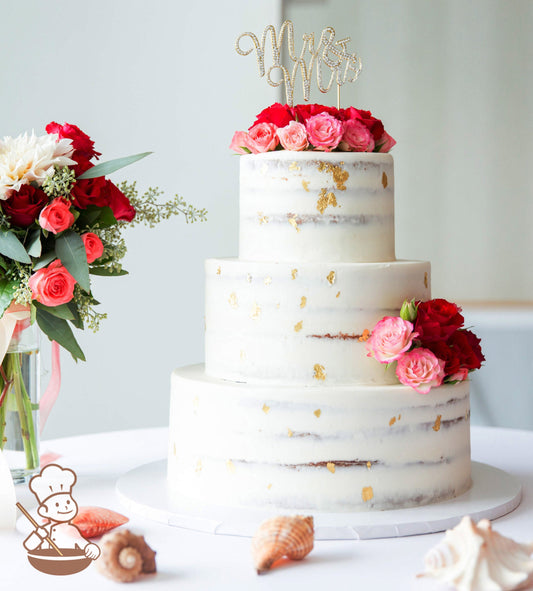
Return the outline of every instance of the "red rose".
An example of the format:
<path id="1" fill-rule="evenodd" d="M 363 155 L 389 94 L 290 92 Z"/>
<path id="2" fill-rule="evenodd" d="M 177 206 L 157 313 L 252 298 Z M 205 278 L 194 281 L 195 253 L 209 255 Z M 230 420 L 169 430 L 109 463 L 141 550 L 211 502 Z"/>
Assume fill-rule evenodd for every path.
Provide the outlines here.
<path id="1" fill-rule="evenodd" d="M 294 111 L 297 118 L 298 122 L 306 124 L 305 123 L 310 117 L 324 112 L 336 118 L 339 118 L 339 111 L 336 107 L 332 107 L 316 104 L 303 104 L 294 107 Z"/>
<path id="2" fill-rule="evenodd" d="M 38 218 L 41 211 L 48 203 L 49 199 L 42 189 L 27 184 L 21 186 L 19 191 L 11 193 L 10 197 L 2 202 L 2 208 L 5 214 L 9 217 L 12 224 L 22 228 L 27 228 Z"/>
<path id="3" fill-rule="evenodd" d="M 341 109 L 338 116 L 344 121 L 354 119 L 362 122 L 369 130 L 372 134 L 377 145 L 384 132 L 384 128 L 383 123 L 372 115 L 370 111 L 363 110 L 350 107 L 345 109 Z"/>
<path id="4" fill-rule="evenodd" d="M 107 180 L 106 183 L 106 190 L 108 197 L 108 201 L 107 205 L 112 209 L 114 216 L 117 220 L 121 220 L 131 222 L 135 216 L 136 212 L 128 199 L 111 181 Z"/>
<path id="5" fill-rule="evenodd" d="M 69 228 L 75 221 L 74 216 L 70 210 L 70 204 L 61 198 L 60 197 L 54 199 L 49 205 L 43 208 L 39 216 L 39 223 L 42 228 L 55 234 L 59 233 Z"/>
<path id="6" fill-rule="evenodd" d="M 475 334 L 468 330 L 457 330 L 449 339 L 448 344 L 452 347 L 459 358 L 461 367 L 470 370 L 479 369 L 482 363 L 485 359 L 480 346 L 480 340 Z"/>
<path id="7" fill-rule="evenodd" d="M 455 304 L 443 299 L 435 299 L 418 303 L 417 317 L 415 323 L 415 331 L 418 332 L 418 338 L 424 346 L 432 342 L 441 341 L 445 341 L 458 329 L 464 324 L 464 318 L 460 313 L 461 309 Z"/>
<path id="8" fill-rule="evenodd" d="M 287 105 L 283 105 L 279 103 L 276 103 L 268 107 L 258 114 L 254 123 L 249 129 L 250 129 L 259 123 L 271 123 L 279 127 L 285 127 L 291 121 L 295 119 L 293 109 Z"/>
<path id="9" fill-rule="evenodd" d="M 448 376 L 458 373 L 461 367 L 461 362 L 457 351 L 449 346 L 443 341 L 437 341 L 432 343 L 428 344 L 428 348 L 435 354 L 435 356 L 445 362 L 444 374 Z"/>
<path id="10" fill-rule="evenodd" d="M 52 307 L 67 303 L 72 299 L 76 281 L 61 263 L 58 258 L 45 268 L 36 271 L 29 279 L 29 286 L 32 292 L 32 298 L 47 306 Z"/>
<path id="11" fill-rule="evenodd" d="M 71 139 L 74 151 L 73 159 L 77 161 L 79 157 L 89 160 L 95 157 L 97 158 L 102 154 L 94 150 L 94 143 L 89 136 L 82 131 L 75 125 L 65 123 L 63 126 L 55 122 L 52 122 L 45 127 L 47 134 L 57 134 L 60 139 Z"/>
<path id="12" fill-rule="evenodd" d="M 91 232 L 88 232 L 81 235 L 81 238 L 84 244 L 86 252 L 87 260 L 89 265 L 97 259 L 101 257 L 104 251 L 104 247 L 99 237 L 95 234 Z"/>

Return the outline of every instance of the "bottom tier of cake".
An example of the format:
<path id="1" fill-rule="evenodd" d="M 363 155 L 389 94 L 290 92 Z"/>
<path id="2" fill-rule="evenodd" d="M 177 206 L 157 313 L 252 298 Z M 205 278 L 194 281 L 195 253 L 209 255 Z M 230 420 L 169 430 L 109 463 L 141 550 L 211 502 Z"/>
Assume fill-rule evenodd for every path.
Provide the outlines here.
<path id="1" fill-rule="evenodd" d="M 188 497 L 204 504 L 331 512 L 397 509 L 437 502 L 462 494 L 471 486 L 469 404 L 469 382 L 440 386 L 424 396 L 403 385 L 287 387 L 251 385 L 206 377 L 203 364 L 176 370 L 172 375 L 168 472 L 168 486 L 171 497 Z"/>

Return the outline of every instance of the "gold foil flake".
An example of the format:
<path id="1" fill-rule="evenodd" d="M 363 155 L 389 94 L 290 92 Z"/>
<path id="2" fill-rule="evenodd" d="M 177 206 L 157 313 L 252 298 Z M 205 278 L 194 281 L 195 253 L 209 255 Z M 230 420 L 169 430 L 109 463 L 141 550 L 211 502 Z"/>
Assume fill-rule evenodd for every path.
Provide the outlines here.
<path id="1" fill-rule="evenodd" d="M 321 414 L 321 409 L 316 409 L 313 414 L 318 418 L 320 418 Z"/>
<path id="2" fill-rule="evenodd" d="M 384 172 L 383 171 L 382 178 L 382 184 L 385 189 L 388 185 L 388 178 L 386 173 Z"/>
<path id="3" fill-rule="evenodd" d="M 238 308 L 238 301 L 237 296 L 235 292 L 234 292 L 230 294 L 228 301 L 231 307 L 231 308 L 236 309 Z"/>
<path id="4" fill-rule="evenodd" d="M 293 218 L 291 216 L 288 220 L 291 226 L 297 230 L 298 234 L 301 230 L 298 225 L 297 221 Z"/>
<path id="5" fill-rule="evenodd" d="M 392 417 L 389 422 L 389 426 L 393 426 L 396 422 L 396 417 Z"/>
<path id="6" fill-rule="evenodd" d="M 259 318 L 261 314 L 261 310 L 260 306 L 259 306 L 256 301 L 252 309 L 251 315 L 250 317 L 255 320 Z"/>
<path id="7" fill-rule="evenodd" d="M 246 352 L 244 350 L 240 350 L 240 358 L 241 360 L 245 360 L 246 358 Z"/>
<path id="8" fill-rule="evenodd" d="M 248 272 L 246 279 L 248 283 L 251 283 L 252 281 L 252 275 L 249 273 Z"/>
<path id="9" fill-rule="evenodd" d="M 340 297 L 340 292 L 341 294 L 340 290 L 338 293 L 337 291 L 336 298 L 338 298 Z"/>
<path id="10" fill-rule="evenodd" d="M 341 165 L 335 165 L 321 161 L 318 166 L 318 171 L 328 173 L 332 175 L 333 182 L 335 183 L 337 190 L 343 191 L 347 189 L 345 183 L 349 177 L 349 173 L 342 169 Z"/>
<path id="11" fill-rule="evenodd" d="M 363 487 L 362 492 L 362 498 L 364 502 L 366 502 L 372 499 L 374 495 L 373 490 L 371 486 L 367 487 Z"/>
<path id="12" fill-rule="evenodd" d="M 258 212 L 258 217 L 259 223 L 260 225 L 265 224 L 266 224 L 269 222 L 269 218 L 261 212 Z"/>
<path id="13" fill-rule="evenodd" d="M 196 474 L 197 473 L 201 472 L 203 467 L 201 459 L 198 459 L 195 470 Z"/>
<path id="14" fill-rule="evenodd" d="M 276 309 L 280 309 L 280 303 L 278 303 L 280 302 L 276 303 Z"/>
<path id="15" fill-rule="evenodd" d="M 301 331 L 301 330 L 303 326 L 303 321 L 300 321 L 294 325 L 294 331 L 297 332 Z"/>
<path id="16" fill-rule="evenodd" d="M 270 409 L 270 408 L 265 402 L 262 408 L 262 409 L 265 414 L 269 414 L 268 413 Z"/>
<path id="17" fill-rule="evenodd" d="M 221 269 L 220 265 L 217 269 L 216 274 L 217 275 L 221 275 Z"/>
<path id="18" fill-rule="evenodd" d="M 322 188 L 320 192 L 319 197 L 316 208 L 322 215 L 328 206 L 337 207 L 337 202 L 335 194 L 331 192 L 327 193 L 325 188 Z"/>
<path id="19" fill-rule="evenodd" d="M 370 470 L 372 465 L 373 464 L 369 461 L 367 461 L 366 465 L 368 470 Z"/>
<path id="20" fill-rule="evenodd" d="M 293 432 L 289 427 L 288 429 L 288 437 L 292 437 L 294 433 Z"/>
<path id="21" fill-rule="evenodd" d="M 360 336 L 358 340 L 361 342 L 365 342 L 366 341 L 370 338 L 370 334 L 371 334 L 369 330 L 365 328 L 363 331 L 362 335 Z"/>
<path id="22" fill-rule="evenodd" d="M 300 307 L 301 309 L 305 308 L 306 304 L 307 304 L 307 300 L 306 296 L 302 296 L 301 298 Z"/>
<path id="23" fill-rule="evenodd" d="M 298 171 L 300 170 L 300 166 L 299 166 L 297 161 L 294 161 L 290 164 L 289 169 L 291 171 Z"/>
<path id="24" fill-rule="evenodd" d="M 233 474 L 237 471 L 236 470 L 235 466 L 231 460 L 227 460 L 226 465 L 227 469 L 229 473 Z"/>
<path id="25" fill-rule="evenodd" d="M 193 406 L 196 410 L 199 406 L 199 398 L 197 394 L 193 399 Z"/>
<path id="26" fill-rule="evenodd" d="M 266 286 L 271 285 L 272 281 L 272 277 L 268 276 L 264 279 L 264 283 Z"/>
<path id="27" fill-rule="evenodd" d="M 328 282 L 332 285 L 335 283 L 336 279 L 336 273 L 335 271 L 331 271 L 326 277 Z"/>
<path id="28" fill-rule="evenodd" d="M 402 416 L 400 413 L 398 416 L 398 419 L 396 420 L 400 421 Z"/>
<path id="29" fill-rule="evenodd" d="M 292 269 L 291 274 L 292 281 L 293 280 L 295 280 L 297 275 L 298 271 L 297 269 Z"/>
<path id="30" fill-rule="evenodd" d="M 470 409 L 468 409 L 465 414 L 465 419 L 467 422 L 470 418 Z"/>
<path id="31" fill-rule="evenodd" d="M 268 484 L 267 487 L 268 491 L 269 490 L 272 488 L 272 484 Z"/>
<path id="32" fill-rule="evenodd" d="M 327 464 L 327 468 L 333 475 L 335 472 L 335 463 L 331 462 L 328 462 Z"/>
<path id="33" fill-rule="evenodd" d="M 177 455 L 177 451 L 175 441 L 173 444 L 173 456 L 176 456 Z"/>
<path id="34" fill-rule="evenodd" d="M 309 181 L 302 180 L 302 185 L 305 191 L 308 192 L 309 192 Z"/>
<path id="35" fill-rule="evenodd" d="M 433 427 L 432 427 L 435 432 L 439 431 L 441 426 L 441 421 L 442 415 L 438 414 L 434 424 Z"/>
<path id="36" fill-rule="evenodd" d="M 326 377 L 325 369 L 323 365 L 318 364 L 314 364 L 314 379 L 320 380 L 324 381 Z"/>
<path id="37" fill-rule="evenodd" d="M 426 271 L 424 274 L 424 285 L 427 290 L 428 287 L 428 274 Z"/>

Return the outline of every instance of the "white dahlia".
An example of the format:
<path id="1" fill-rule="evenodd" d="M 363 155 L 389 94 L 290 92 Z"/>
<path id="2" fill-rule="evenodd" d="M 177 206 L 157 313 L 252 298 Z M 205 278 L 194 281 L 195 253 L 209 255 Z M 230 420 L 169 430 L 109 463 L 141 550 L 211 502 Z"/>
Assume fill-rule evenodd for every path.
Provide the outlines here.
<path id="1" fill-rule="evenodd" d="M 36 183 L 41 186 L 46 178 L 53 174 L 55 165 L 62 167 L 77 164 L 70 157 L 74 151 L 71 139 L 62 139 L 58 141 L 58 134 L 51 134 L 36 136 L 33 131 L 30 137 L 27 133 L 14 137 L 4 137 L 0 142 L 0 201 L 8 198 L 11 191 L 18 191 L 23 184 Z"/>

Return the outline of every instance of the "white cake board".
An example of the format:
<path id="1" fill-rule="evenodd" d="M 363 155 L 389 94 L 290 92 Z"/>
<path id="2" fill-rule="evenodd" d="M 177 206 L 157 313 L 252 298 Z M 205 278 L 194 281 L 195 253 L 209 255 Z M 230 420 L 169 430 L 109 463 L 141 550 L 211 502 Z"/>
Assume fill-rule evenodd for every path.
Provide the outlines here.
<path id="1" fill-rule="evenodd" d="M 501 470 L 482 463 L 472 462 L 473 486 L 468 492 L 452 500 L 415 508 L 397 510 L 344 513 L 326 513 L 310 511 L 236 508 L 232 507 L 192 505 L 190 500 L 175 500 L 171 502 L 167 494 L 166 472 L 167 464 L 166 459 L 141 466 L 127 473 L 118 480 L 116 488 L 120 499 L 127 509 L 141 516 L 176 527 L 215 534 L 251 537 L 263 519 L 282 513 L 314 515 L 315 538 L 319 540 L 334 539 L 367 539 L 397 537 L 438 532 L 455 527 L 464 515 L 470 515 L 475 522 L 484 517 L 492 520 L 513 511 L 520 504 L 522 488 L 517 478 Z"/>

